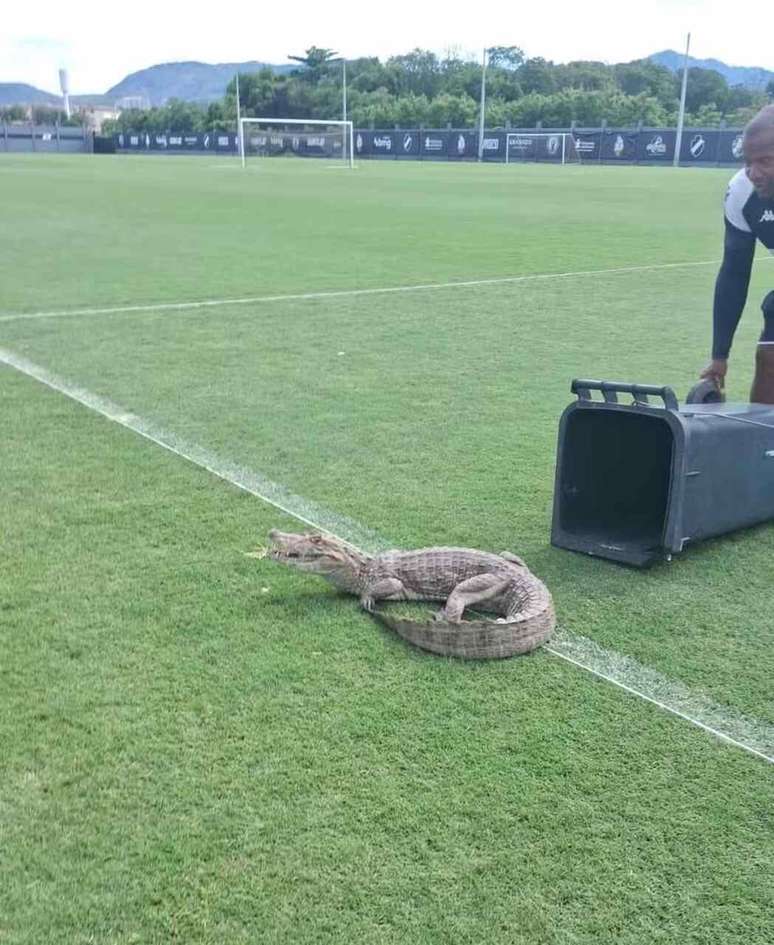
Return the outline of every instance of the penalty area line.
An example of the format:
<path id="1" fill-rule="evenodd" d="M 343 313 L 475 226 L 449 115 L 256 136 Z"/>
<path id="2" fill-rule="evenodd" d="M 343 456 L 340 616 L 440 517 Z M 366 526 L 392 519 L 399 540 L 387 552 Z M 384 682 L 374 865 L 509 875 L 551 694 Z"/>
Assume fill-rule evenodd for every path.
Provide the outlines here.
<path id="1" fill-rule="evenodd" d="M 192 310 L 225 306 L 236 306 L 282 302 L 334 299 L 466 288 L 472 288 L 576 278 L 674 270 L 719 265 L 719 260 L 711 260 L 670 263 L 599 269 L 530 274 L 483 279 L 382 287 L 254 296 L 177 302 L 155 303 L 19 313 L 0 313 L 0 322 L 50 318 Z"/>
<path id="2" fill-rule="evenodd" d="M 297 495 L 259 473 L 241 466 L 178 436 L 104 398 L 51 373 L 46 369 L 7 349 L 0 348 L 0 363 L 25 375 L 203 469 L 311 527 L 328 533 L 372 553 L 395 546 L 372 530 L 317 503 Z M 664 711 L 688 722 L 723 742 L 732 745 L 774 765 L 774 726 L 764 721 L 745 716 L 712 702 L 709 698 L 615 651 L 603 648 L 588 638 L 561 630 L 543 648 L 553 655 L 600 678 Z"/>

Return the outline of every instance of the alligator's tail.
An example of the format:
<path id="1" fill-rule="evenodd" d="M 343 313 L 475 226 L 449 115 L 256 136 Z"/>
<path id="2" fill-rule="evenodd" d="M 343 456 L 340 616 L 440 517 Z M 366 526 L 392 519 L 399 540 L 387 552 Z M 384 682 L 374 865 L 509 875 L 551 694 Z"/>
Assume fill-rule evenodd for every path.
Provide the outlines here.
<path id="1" fill-rule="evenodd" d="M 546 585 L 525 568 L 525 572 L 505 594 L 506 618 L 501 620 L 483 619 L 451 623 L 441 620 L 417 621 L 391 616 L 379 609 L 374 612 L 375 617 L 407 641 L 423 649 L 442 655 L 468 659 L 504 658 L 529 652 L 544 643 L 552 634 L 557 624 L 552 600 Z"/>

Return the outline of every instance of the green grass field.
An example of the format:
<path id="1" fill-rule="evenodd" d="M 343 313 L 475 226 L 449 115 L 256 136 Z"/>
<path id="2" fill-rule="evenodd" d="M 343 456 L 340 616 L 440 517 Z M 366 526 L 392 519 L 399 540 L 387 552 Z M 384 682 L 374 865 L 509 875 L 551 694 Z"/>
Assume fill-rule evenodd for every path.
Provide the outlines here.
<path id="1" fill-rule="evenodd" d="M 300 531 L 295 519 L 14 369 L 0 364 L 0 561 L 0 943 L 495 943 L 499 945 L 769 945 L 774 939 L 774 790 L 771 765 L 544 651 L 498 663 L 460 664 L 409 649 L 322 581 L 243 556 L 274 526 Z M 317 163 L 267 161 L 241 170 L 229 159 L 30 156 L 0 157 L 0 348 L 174 436 L 400 546 L 458 544 L 520 553 L 553 590 L 562 629 L 628 658 L 770 732 L 774 722 L 774 528 L 762 527 L 701 545 L 644 573 L 553 549 L 548 545 L 557 425 L 576 375 L 670 384 L 683 394 L 708 356 L 712 290 L 721 243 L 721 200 L 730 171 L 369 162 L 351 172 Z M 774 263 L 760 259 L 732 358 L 728 394 L 746 400 L 762 296 L 774 280 Z M 456 282 L 484 283 L 404 292 L 298 296 Z"/>

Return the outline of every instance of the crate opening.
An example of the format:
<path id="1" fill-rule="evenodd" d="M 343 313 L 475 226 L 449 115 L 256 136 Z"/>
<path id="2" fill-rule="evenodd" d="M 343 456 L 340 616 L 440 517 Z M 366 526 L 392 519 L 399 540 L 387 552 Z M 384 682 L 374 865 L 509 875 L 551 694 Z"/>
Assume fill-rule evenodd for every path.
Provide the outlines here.
<path id="1" fill-rule="evenodd" d="M 559 526 L 563 533 L 574 540 L 602 547 L 608 551 L 645 555 L 662 546 L 665 528 L 670 486 L 673 449 L 673 433 L 668 423 L 660 417 L 621 410 L 578 410 L 568 417 L 564 441 L 560 474 Z"/>

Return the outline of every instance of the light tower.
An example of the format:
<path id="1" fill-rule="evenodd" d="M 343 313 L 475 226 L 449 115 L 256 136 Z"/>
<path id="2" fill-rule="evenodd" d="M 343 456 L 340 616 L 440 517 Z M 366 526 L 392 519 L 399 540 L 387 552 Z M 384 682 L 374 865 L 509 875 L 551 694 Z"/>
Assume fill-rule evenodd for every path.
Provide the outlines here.
<path id="1" fill-rule="evenodd" d="M 69 80 L 67 70 L 62 68 L 63 69 L 59 69 L 59 76 L 60 86 L 64 102 L 64 107 L 66 118 L 70 119 L 71 115 L 69 99 Z"/>

